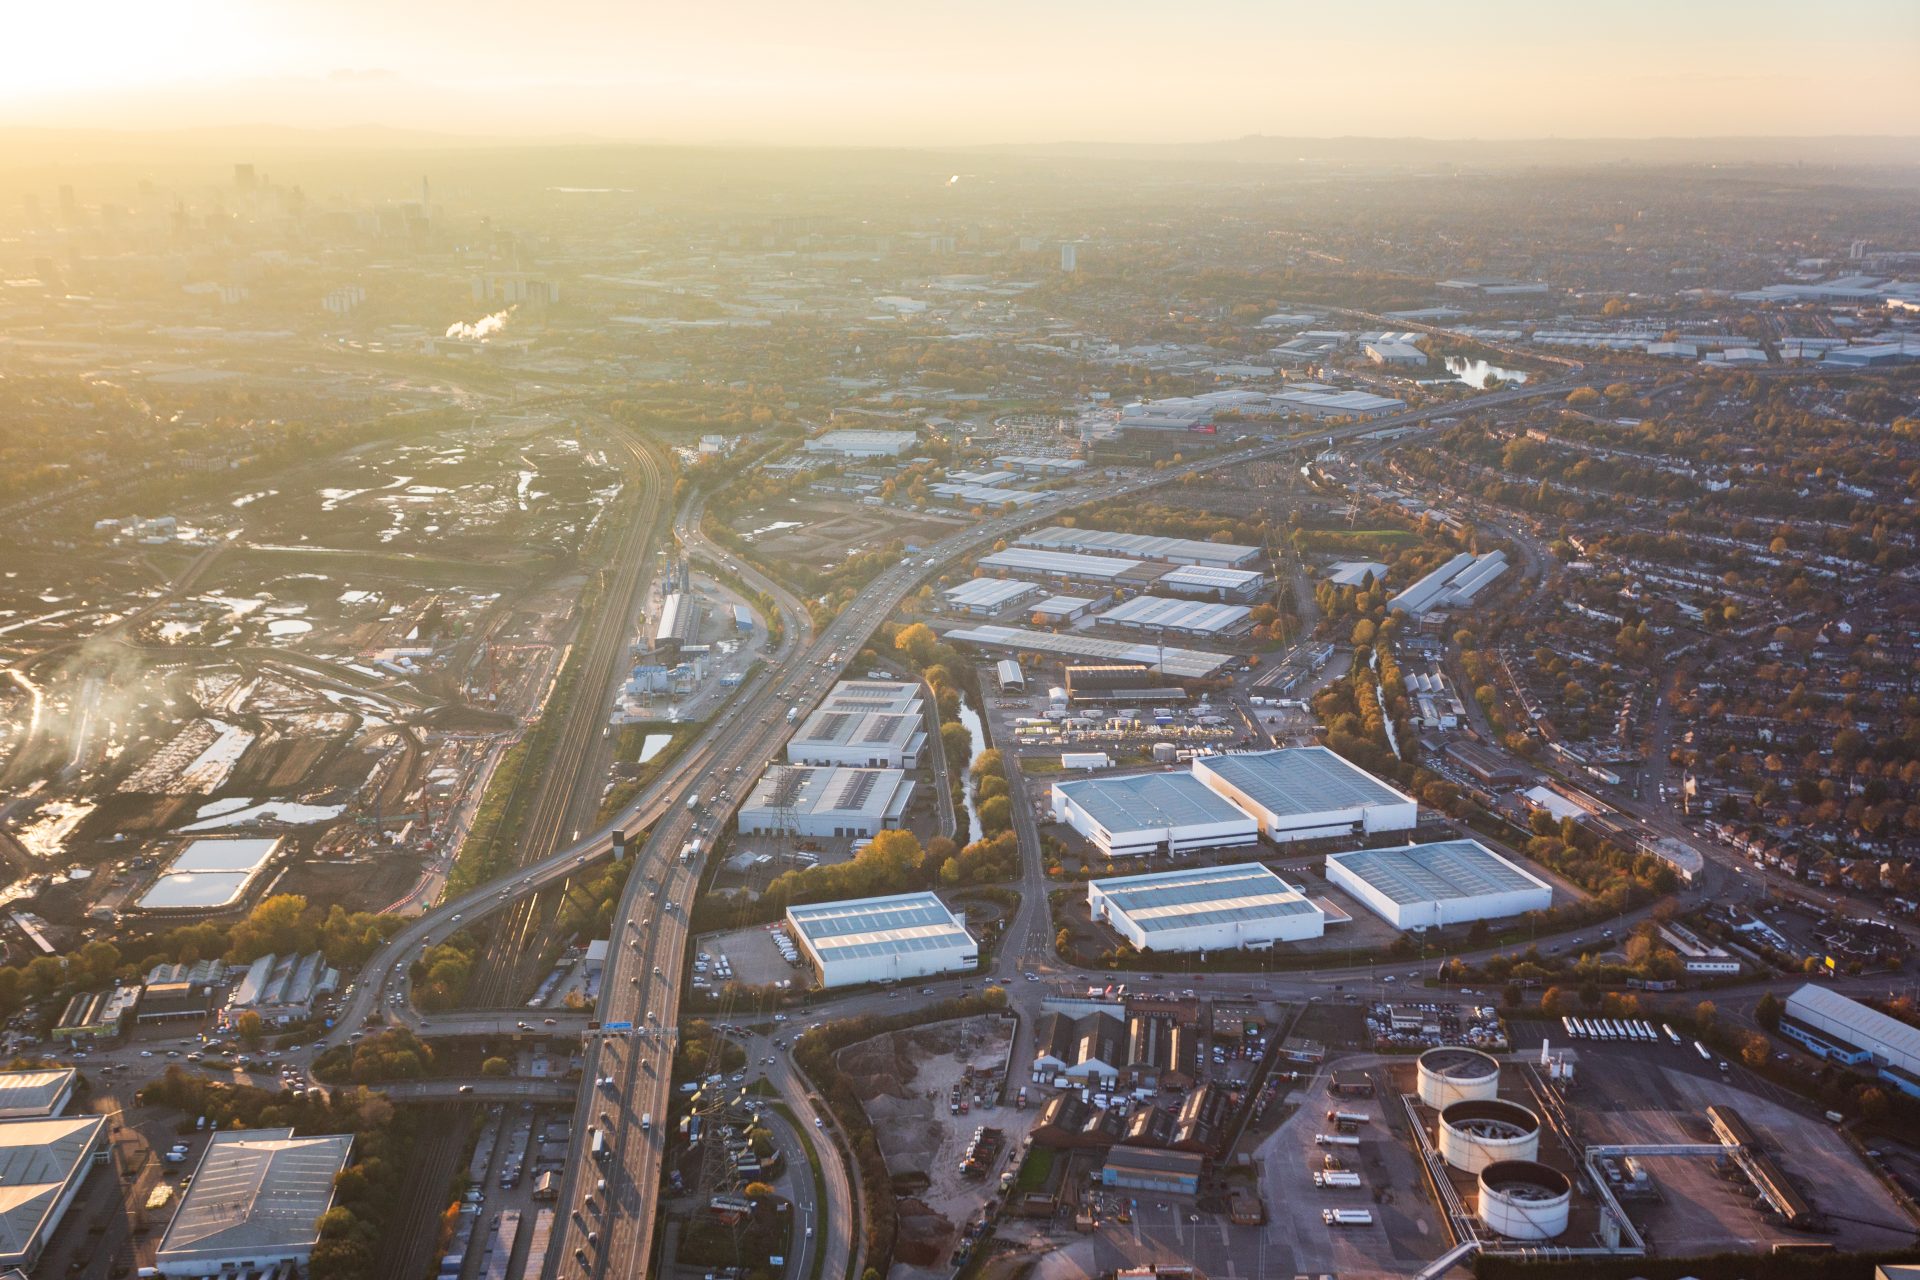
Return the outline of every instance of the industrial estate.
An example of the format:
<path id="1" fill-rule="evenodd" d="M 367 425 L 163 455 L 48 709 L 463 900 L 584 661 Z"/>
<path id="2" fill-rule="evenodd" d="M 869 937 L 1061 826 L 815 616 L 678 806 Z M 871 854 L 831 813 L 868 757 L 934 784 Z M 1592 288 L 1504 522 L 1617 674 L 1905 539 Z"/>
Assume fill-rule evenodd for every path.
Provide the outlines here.
<path id="1" fill-rule="evenodd" d="M 1059 1280 L 1319 1276 L 1893 1276 L 1920 1253 L 1920 586 L 1920 234 L 1910 165 L 1632 154 L 1617 164 L 1257 139 L 1148 160 L 1083 151 L 738 156 L 661 147 L 174 150 L 0 168 L 0 851 L 1 855 L 0 1269 L 12 1276 L 185 1280 Z"/>

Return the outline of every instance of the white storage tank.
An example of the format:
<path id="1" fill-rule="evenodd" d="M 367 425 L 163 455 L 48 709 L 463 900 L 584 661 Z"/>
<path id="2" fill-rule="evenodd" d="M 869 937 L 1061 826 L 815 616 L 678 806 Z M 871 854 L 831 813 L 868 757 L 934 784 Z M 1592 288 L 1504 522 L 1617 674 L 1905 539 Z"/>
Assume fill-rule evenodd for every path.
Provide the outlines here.
<path id="1" fill-rule="evenodd" d="M 1479 1171 L 1477 1214 L 1482 1224 L 1490 1231 L 1507 1238 L 1526 1241 L 1554 1240 L 1568 1227 L 1571 1185 L 1568 1178 L 1558 1171 L 1533 1161 L 1517 1159 L 1493 1162 Z"/>
<path id="2" fill-rule="evenodd" d="M 1442 1110 L 1456 1102 L 1497 1098 L 1500 1067 L 1498 1061 L 1489 1054 L 1469 1048 L 1448 1046 L 1428 1050 L 1420 1055 L 1417 1065 L 1417 1091 L 1422 1103 L 1436 1110 Z"/>
<path id="3" fill-rule="evenodd" d="M 1540 1121 L 1533 1111 L 1519 1104 L 1496 1098 L 1457 1102 L 1440 1111 L 1438 1148 L 1442 1157 L 1453 1167 L 1469 1173 L 1477 1173 L 1496 1162 L 1536 1160 L 1539 1153 Z"/>

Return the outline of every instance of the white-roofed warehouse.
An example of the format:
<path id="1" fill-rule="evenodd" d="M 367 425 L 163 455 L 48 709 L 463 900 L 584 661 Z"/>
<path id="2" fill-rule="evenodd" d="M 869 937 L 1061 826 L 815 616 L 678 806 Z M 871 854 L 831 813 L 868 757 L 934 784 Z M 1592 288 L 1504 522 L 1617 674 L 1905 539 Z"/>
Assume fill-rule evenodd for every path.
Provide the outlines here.
<path id="1" fill-rule="evenodd" d="M 1246 606 L 1200 601 L 1181 600 L 1153 595 L 1142 595 L 1130 599 L 1099 615 L 1097 621 L 1110 625 L 1194 635 L 1212 635 L 1231 634 L 1250 626 L 1250 609 Z"/>
<path id="2" fill-rule="evenodd" d="M 1176 564 L 1207 565 L 1229 568 L 1241 567 L 1257 561 L 1261 553 L 1257 546 L 1196 540 L 1169 536 L 1119 533 L 1062 526 L 1046 526 L 1026 533 L 1015 540 L 1021 545 L 1061 551 L 1116 555 Z"/>
<path id="3" fill-rule="evenodd" d="M 1020 600 L 1039 597 L 1042 593 L 1040 587 L 1035 584 L 1012 579 L 976 577 L 942 592 L 943 607 L 949 611 L 980 616 L 994 616 Z"/>
<path id="4" fill-rule="evenodd" d="M 885 829 L 900 827 L 915 786 L 900 769 L 791 766 L 769 768 L 740 807 L 737 824 L 742 834 L 778 834 L 820 838 L 870 837 Z"/>
<path id="5" fill-rule="evenodd" d="M 1088 903 L 1093 920 L 1104 921 L 1139 950 L 1185 952 L 1267 946 L 1276 941 L 1298 941 L 1322 936 L 1325 916 L 1299 888 L 1288 884 L 1262 863 L 1241 864 L 1093 880 L 1088 884 Z"/>
<path id="6" fill-rule="evenodd" d="M 1197 757 L 1192 768 L 1196 779 L 1257 819 L 1261 834 L 1278 843 L 1300 840 L 1413 829 L 1417 822 L 1417 802 L 1323 746 Z"/>
<path id="7" fill-rule="evenodd" d="M 292 1128 L 224 1131 L 214 1135 L 193 1177 L 193 1184 L 175 1212 L 157 1251 L 155 1265 L 160 1274 L 172 1280 L 250 1273 L 264 1276 L 282 1267 L 303 1272 L 318 1238 L 318 1222 L 332 1204 L 335 1179 L 346 1165 L 352 1144 L 352 1135 L 296 1137 Z"/>
<path id="8" fill-rule="evenodd" d="M 1470 838 L 1432 843 L 1356 851 L 1328 856 L 1325 869 L 1329 882 L 1349 892 L 1380 917 L 1402 930 L 1445 926 L 1482 919 L 1499 919 L 1551 907 L 1552 890 L 1548 883 Z"/>
<path id="9" fill-rule="evenodd" d="M 904 980 L 974 969 L 978 962 L 978 946 L 961 921 L 933 892 L 907 894 L 788 907 L 786 915 L 789 926 L 815 965 L 823 988 L 874 982 Z"/>
<path id="10" fill-rule="evenodd" d="M 1920 1096 L 1920 1030 L 1832 989 L 1815 984 L 1804 984 L 1787 998 L 1779 1032 L 1808 1047 L 1820 1057 L 1854 1065 L 1870 1064 L 1880 1077 L 1909 1095 Z"/>
<path id="11" fill-rule="evenodd" d="M 0 1122 L 0 1267 L 31 1271 L 95 1165 L 104 1162 L 106 1155 L 107 1117 L 103 1115 L 77 1115 L 69 1117 L 34 1117 Z"/>
<path id="12" fill-rule="evenodd" d="M 1161 849 L 1176 853 L 1201 849 L 1252 844 L 1257 840 L 1256 820 L 1197 781 L 1191 773 L 1154 773 L 1119 777 L 1106 777 L 1054 783 L 1050 792 L 1053 817 L 1070 825 L 1109 856 L 1142 855 Z"/>

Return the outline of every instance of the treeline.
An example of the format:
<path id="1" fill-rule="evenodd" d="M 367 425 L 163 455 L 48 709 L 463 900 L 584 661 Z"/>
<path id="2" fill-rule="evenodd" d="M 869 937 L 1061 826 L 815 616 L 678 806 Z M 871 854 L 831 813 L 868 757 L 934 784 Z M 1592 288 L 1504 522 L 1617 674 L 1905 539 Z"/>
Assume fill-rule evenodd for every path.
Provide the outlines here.
<path id="1" fill-rule="evenodd" d="M 313 1071 L 316 1078 L 328 1083 L 347 1082 L 359 1084 L 414 1080 L 435 1074 L 435 1054 L 430 1046 L 417 1038 L 411 1030 L 403 1027 L 391 1027 L 354 1044 L 332 1046 L 315 1060 Z"/>
<path id="2" fill-rule="evenodd" d="M 898 1217 L 889 1171 L 858 1093 L 837 1068 L 834 1058 L 842 1048 L 878 1035 L 924 1025 L 1003 1011 L 1007 1004 L 1004 990 L 989 986 L 978 995 L 935 1002 L 902 1014 L 859 1017 L 831 1022 L 808 1029 L 793 1045 L 792 1059 L 826 1101 L 846 1137 L 859 1174 L 861 1207 L 869 1273 L 885 1276 L 891 1268 L 898 1231 Z"/>
<path id="3" fill-rule="evenodd" d="M 300 1136 L 348 1133 L 355 1137 L 348 1164 L 334 1180 L 334 1202 L 319 1222 L 319 1237 L 309 1267 L 310 1280 L 373 1280 L 389 1245 L 388 1234 L 395 1226 L 416 1136 L 415 1115 L 399 1112 L 383 1096 L 360 1089 L 310 1091 L 302 1097 L 216 1082 L 170 1066 L 163 1077 L 139 1092 L 141 1104 L 171 1108 L 187 1116 L 206 1116 L 215 1129 L 290 1127 Z"/>

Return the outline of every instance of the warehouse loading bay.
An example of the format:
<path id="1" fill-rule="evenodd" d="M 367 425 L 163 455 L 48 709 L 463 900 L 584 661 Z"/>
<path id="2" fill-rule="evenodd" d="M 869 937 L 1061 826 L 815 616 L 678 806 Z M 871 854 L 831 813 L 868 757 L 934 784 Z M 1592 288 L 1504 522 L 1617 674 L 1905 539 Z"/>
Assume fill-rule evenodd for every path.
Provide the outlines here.
<path id="1" fill-rule="evenodd" d="M 1920 1230 L 1844 1137 L 1822 1120 L 1794 1108 L 1770 1086 L 1735 1065 L 1725 1077 L 1686 1042 L 1599 1044 L 1551 1049 L 1565 1080 L 1538 1062 L 1544 1024 L 1521 1023 L 1514 1038 L 1534 1050 L 1499 1056 L 1498 1098 L 1541 1117 L 1536 1161 L 1572 1183 L 1565 1229 L 1549 1242 L 1506 1240 L 1475 1220 L 1468 1227 L 1494 1250 L 1606 1248 L 1601 1218 L 1610 1200 L 1627 1218 L 1617 1247 L 1632 1250 L 1636 1234 L 1651 1257 L 1722 1252 L 1769 1253 L 1775 1245 L 1831 1245 L 1844 1251 L 1911 1248 Z M 1104 1219 L 1090 1235 L 1058 1238 L 1033 1273 L 1047 1280 L 1083 1280 L 1121 1268 L 1179 1256 L 1212 1277 L 1414 1274 L 1449 1251 L 1461 1236 L 1424 1157 L 1438 1143 L 1439 1112 L 1418 1102 L 1417 1063 L 1406 1056 L 1346 1055 L 1303 1073 L 1275 1102 L 1276 1128 L 1254 1124 L 1219 1174 L 1230 1187 L 1252 1186 L 1264 1207 L 1262 1225 L 1239 1225 L 1189 1199 L 1153 1192 L 1128 1193 L 1127 1213 Z M 1821 1219 L 1812 1229 L 1794 1229 L 1771 1210 L 1709 1121 L 1709 1106 L 1742 1116 L 1758 1147 Z M 1587 1148 L 1691 1147 L 1704 1153 L 1596 1159 L 1585 1173 Z M 1448 1182 L 1466 1219 L 1475 1219 L 1478 1177 L 1448 1168 Z M 1372 1220 L 1347 1226 L 1327 1222 L 1325 1210 L 1362 1210 Z M 1359 1123 L 1336 1123 L 1338 1115 L 1364 1116 Z M 1607 1181 L 1607 1195 L 1596 1194 L 1595 1177 Z M 1639 1172 L 1640 1184 L 1613 1179 Z"/>

